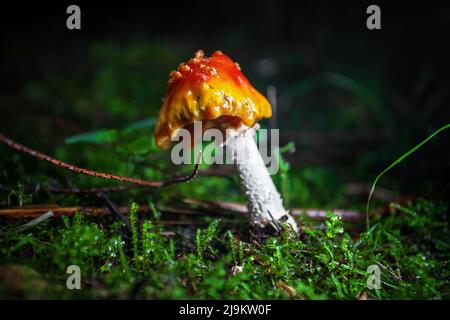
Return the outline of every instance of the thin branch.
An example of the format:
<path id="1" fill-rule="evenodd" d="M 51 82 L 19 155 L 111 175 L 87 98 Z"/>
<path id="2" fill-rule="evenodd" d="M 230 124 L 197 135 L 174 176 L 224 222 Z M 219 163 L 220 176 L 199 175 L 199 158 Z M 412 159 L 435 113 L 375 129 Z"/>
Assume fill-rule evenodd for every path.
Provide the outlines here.
<path id="1" fill-rule="evenodd" d="M 183 199 L 185 203 L 191 205 L 191 207 L 185 208 L 158 206 L 158 209 L 164 214 L 186 216 L 230 216 L 230 214 L 239 215 L 248 213 L 245 203 L 217 201 L 206 201 L 190 199 Z M 103 207 L 83 207 L 79 206 L 67 207 L 63 207 L 53 204 L 46 204 L 42 205 L 36 205 L 11 208 L 4 208 L 0 209 L 0 218 L 11 218 L 15 219 L 26 218 L 35 218 L 49 211 L 54 212 L 54 217 L 58 217 L 67 215 L 70 216 L 77 212 L 83 212 L 90 216 L 105 216 L 113 214 L 110 209 Z M 327 219 L 327 211 L 331 211 L 336 215 L 340 215 L 345 222 L 358 221 L 364 220 L 365 216 L 363 213 L 351 210 L 341 210 L 337 209 L 331 210 L 315 209 L 295 208 L 290 210 L 291 214 L 295 216 L 299 216 L 304 215 L 314 220 L 321 221 Z M 119 206 L 115 208 L 121 215 L 125 216 L 129 214 L 129 206 Z M 139 213 L 150 213 L 152 210 L 147 204 L 141 204 L 138 210 Z"/>
<path id="2" fill-rule="evenodd" d="M 83 207 L 79 206 L 67 207 L 60 207 L 56 205 L 48 204 L 50 205 L 40 205 L 20 207 L 16 208 L 0 209 L 0 218 L 18 219 L 27 218 L 36 218 L 49 211 L 53 212 L 52 218 L 55 218 L 63 216 L 73 216 L 76 212 L 81 212 L 89 216 L 99 217 L 112 215 L 112 211 L 108 208 L 104 207 Z M 164 220 L 160 221 L 162 225 L 196 225 L 205 224 L 202 221 L 190 220 Z M 122 206 L 114 208 L 122 215 L 129 215 L 129 207 Z M 151 212 L 151 208 L 145 204 L 139 207 L 139 213 L 146 213 Z M 174 212 L 169 212 L 172 214 L 178 214 Z"/>
<path id="3" fill-rule="evenodd" d="M 35 218 L 51 210 L 54 214 L 54 217 L 66 216 L 70 216 L 78 212 L 84 212 L 91 216 L 99 216 L 110 215 L 111 213 L 107 208 L 101 207 L 83 207 L 79 206 L 67 207 L 60 207 L 57 205 L 45 205 L 27 206 L 21 207 L 0 209 L 0 218 L 10 218 L 14 219 L 27 218 Z"/>
<path id="4" fill-rule="evenodd" d="M 22 232 L 31 228 L 41 223 L 54 215 L 52 211 L 48 211 L 47 213 L 43 214 L 32 220 L 26 223 L 15 228 L 14 232 Z"/>
<path id="5" fill-rule="evenodd" d="M 131 224 L 129 219 L 124 216 L 118 209 L 116 205 L 112 202 L 106 194 L 102 193 L 98 194 L 99 198 L 105 202 L 106 206 L 112 214 L 120 219 L 126 226 L 129 232 L 133 231 L 132 230 Z"/>
<path id="6" fill-rule="evenodd" d="M 79 173 L 100 178 L 119 181 L 141 186 L 158 188 L 178 183 L 188 182 L 195 178 L 198 172 L 200 160 L 196 162 L 193 172 L 187 175 L 175 177 L 166 180 L 156 181 L 149 181 L 106 173 L 99 172 L 82 168 L 76 166 L 62 161 L 27 147 L 1 134 L 0 135 L 0 142 L 4 143 L 10 147 L 18 151 L 48 162 L 60 167 Z M 90 192 L 94 191 L 97 192 L 96 188 L 92 188 Z M 121 187 L 114 187 L 121 191 Z M 201 151 L 199 154 L 199 159 L 201 156 Z M 83 189 L 76 189 L 80 191 Z M 84 191 L 90 190 L 88 189 Z"/>
<path id="7" fill-rule="evenodd" d="M 333 214 L 341 216 L 344 221 L 356 221 L 363 220 L 366 216 L 362 213 L 354 210 L 340 209 L 332 209 L 328 210 L 324 209 L 304 208 L 293 208 L 289 210 L 291 214 L 295 217 L 305 215 L 312 219 L 317 220 L 325 220 L 327 217 L 327 212 L 332 212 Z M 187 198 L 182 201 L 185 203 L 199 207 L 209 211 L 223 210 L 225 211 L 239 213 L 244 214 L 248 214 L 248 210 L 246 205 L 242 203 L 235 202 L 221 201 L 214 201 L 200 200 Z"/>

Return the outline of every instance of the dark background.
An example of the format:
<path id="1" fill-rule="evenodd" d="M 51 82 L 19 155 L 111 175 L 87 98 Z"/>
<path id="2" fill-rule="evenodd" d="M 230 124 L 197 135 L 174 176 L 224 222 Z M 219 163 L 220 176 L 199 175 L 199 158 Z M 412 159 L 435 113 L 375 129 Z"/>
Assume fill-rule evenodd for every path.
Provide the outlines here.
<path id="1" fill-rule="evenodd" d="M 109 116 L 107 107 L 98 106 L 92 114 L 75 113 L 72 103 L 84 90 L 67 84 L 62 92 L 56 84 L 69 78 L 89 84 L 102 61 L 89 59 L 89 49 L 98 42 L 109 43 L 126 51 L 131 42 L 155 43 L 165 49 L 156 57 L 174 55 L 180 63 L 201 47 L 208 55 L 219 48 L 241 64 L 245 73 L 263 94 L 269 85 L 276 86 L 279 106 L 277 124 L 281 131 L 282 143 L 295 142 L 297 151 L 287 157 L 293 168 L 301 170 L 308 166 L 330 170 L 345 182 L 364 181 L 368 183 L 387 165 L 435 130 L 449 122 L 449 57 L 450 5 L 444 1 L 409 2 L 372 2 L 382 7 L 382 30 L 366 29 L 366 8 L 371 2 L 357 1 L 295 1 L 235 1 L 140 2 L 76 1 L 82 11 L 82 30 L 72 31 L 66 29 L 66 8 L 70 3 L 44 3 L 10 2 L 1 5 L 0 132 L 55 155 L 55 146 L 63 146 L 65 137 L 97 128 L 117 127 L 128 121 L 155 116 L 159 106 L 156 97 L 162 97 L 167 75 L 178 64 L 165 61 L 157 73 L 148 73 L 148 79 L 161 84 L 151 98 L 156 103 L 146 108 L 129 107 L 134 112 L 126 119 L 120 114 Z M 389 175 L 391 186 L 405 192 L 446 198 L 448 188 L 449 148 L 449 134 L 444 132 Z M 50 82 L 51 99 L 34 99 L 27 89 L 28 83 Z M 83 157 L 79 156 L 72 161 L 83 162 Z M 3 158 L 9 155 L 2 147 Z M 148 62 L 158 66 L 159 60 Z"/>

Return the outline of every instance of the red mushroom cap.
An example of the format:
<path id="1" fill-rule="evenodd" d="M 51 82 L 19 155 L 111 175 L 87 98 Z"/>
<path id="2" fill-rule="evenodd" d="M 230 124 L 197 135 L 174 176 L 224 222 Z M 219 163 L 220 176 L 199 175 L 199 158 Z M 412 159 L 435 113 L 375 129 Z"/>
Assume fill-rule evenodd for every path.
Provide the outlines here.
<path id="1" fill-rule="evenodd" d="M 270 118 L 272 113 L 270 105 L 266 98 L 254 88 L 241 71 L 239 65 L 220 51 L 216 51 L 211 57 L 204 57 L 203 51 L 199 50 L 192 59 L 180 65 L 176 71 L 171 72 L 166 95 L 163 101 L 155 131 L 156 144 L 166 150 L 171 144 L 171 140 L 180 129 L 191 124 L 195 121 L 201 121 L 208 120 L 209 127 L 214 126 L 215 121 L 221 117 L 234 120 L 226 122 L 234 125 L 238 122 L 250 127 L 261 118 Z"/>

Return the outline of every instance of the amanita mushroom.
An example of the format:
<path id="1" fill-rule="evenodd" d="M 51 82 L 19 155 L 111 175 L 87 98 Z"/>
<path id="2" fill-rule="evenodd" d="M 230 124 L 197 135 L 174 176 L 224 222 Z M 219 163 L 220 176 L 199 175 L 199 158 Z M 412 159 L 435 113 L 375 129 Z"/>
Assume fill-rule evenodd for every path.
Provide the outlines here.
<path id="1" fill-rule="evenodd" d="M 195 121 L 202 121 L 203 129 L 214 127 L 226 133 L 226 151 L 232 153 L 231 157 L 236 171 L 239 177 L 240 186 L 246 197 L 252 225 L 264 228 L 270 223 L 284 221 L 288 222 L 296 232 L 298 226 L 283 205 L 282 200 L 270 176 L 259 151 L 254 137 L 256 121 L 263 118 L 270 118 L 272 114 L 271 107 L 266 98 L 253 87 L 241 71 L 239 65 L 231 60 L 228 56 L 217 50 L 211 57 L 205 57 L 203 51 L 199 50 L 192 59 L 179 65 L 178 70 L 171 72 L 167 92 L 162 105 L 155 131 L 156 144 L 163 149 L 169 148 L 173 139 L 181 128 L 189 127 Z"/>

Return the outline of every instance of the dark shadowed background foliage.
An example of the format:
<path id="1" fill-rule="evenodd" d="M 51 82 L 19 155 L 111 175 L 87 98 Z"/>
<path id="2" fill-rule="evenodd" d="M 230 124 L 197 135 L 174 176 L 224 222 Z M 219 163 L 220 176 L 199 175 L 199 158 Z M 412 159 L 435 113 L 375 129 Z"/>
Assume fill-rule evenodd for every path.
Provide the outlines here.
<path id="1" fill-rule="evenodd" d="M 446 38 L 450 22 L 450 9 L 444 2 L 410 3 L 380 3 L 382 11 L 382 30 L 368 31 L 365 26 L 367 4 L 358 2 L 301 1 L 301 3 L 276 1 L 219 1 L 211 3 L 201 1 L 177 2 L 135 2 L 127 4 L 100 1 L 95 4 L 81 0 L 82 31 L 70 31 L 65 28 L 65 3 L 8 4 L 3 7 L 0 93 L 1 131 L 26 143 L 54 154 L 68 136 L 94 129 L 123 127 L 133 122 L 156 116 L 164 91 L 168 73 L 200 47 L 208 54 L 219 48 L 241 63 L 244 71 L 259 90 L 266 93 L 268 85 L 276 87 L 278 100 L 277 125 L 281 130 L 282 143 L 295 142 L 296 152 L 286 157 L 293 168 L 310 168 L 306 175 L 336 175 L 345 181 L 369 180 L 388 163 L 418 141 L 449 120 L 448 42 Z M 390 174 L 389 178 L 408 192 L 416 191 L 443 194 L 448 187 L 448 180 L 444 173 L 449 165 L 448 132 L 438 138 Z M 85 161 L 80 153 L 76 163 Z"/>

